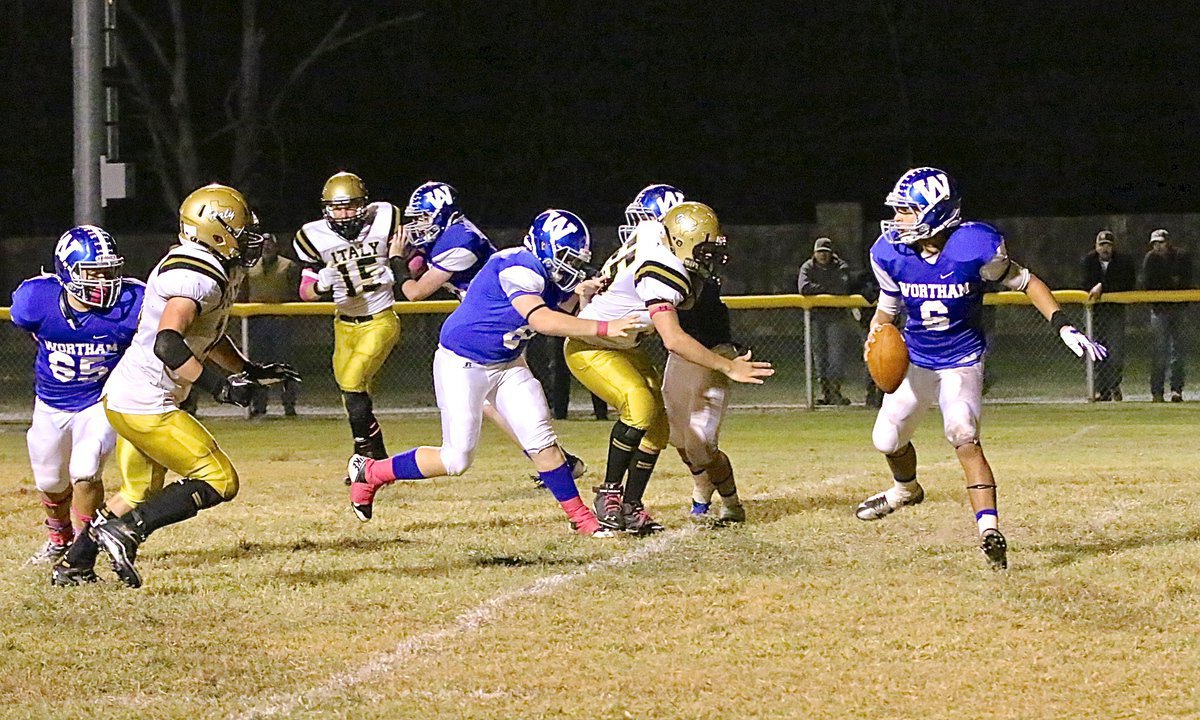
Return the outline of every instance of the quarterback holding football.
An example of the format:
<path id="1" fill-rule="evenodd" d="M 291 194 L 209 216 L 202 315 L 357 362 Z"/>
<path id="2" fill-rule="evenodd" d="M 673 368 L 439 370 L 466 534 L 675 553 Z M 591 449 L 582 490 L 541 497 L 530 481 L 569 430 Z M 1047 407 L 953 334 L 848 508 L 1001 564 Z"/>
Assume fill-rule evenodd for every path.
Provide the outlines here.
<path id="1" fill-rule="evenodd" d="M 885 455 L 894 479 L 893 487 L 865 499 L 855 511 L 858 519 L 879 520 L 901 507 L 921 503 L 925 494 L 917 479 L 917 454 L 910 439 L 925 412 L 935 400 L 941 409 L 944 432 L 963 468 L 984 555 L 995 570 L 1007 568 L 1007 542 L 998 527 L 995 478 L 980 444 L 979 428 L 986 338 L 978 320 L 985 282 L 997 282 L 1009 290 L 1023 292 L 1059 334 L 1065 345 L 1077 356 L 1103 361 L 1107 350 L 1078 331 L 1067 320 L 1047 286 L 1032 273 L 1009 258 L 1003 235 L 989 224 L 961 220 L 961 198 L 955 181 L 944 171 L 927 166 L 906 171 L 884 202 L 894 210 L 894 219 L 881 222 L 882 233 L 870 250 L 870 261 L 882 293 L 870 325 L 872 335 L 895 318 L 903 304 L 908 314 L 904 332 L 911 364 L 899 387 L 885 396 L 872 433 L 874 446 Z"/>

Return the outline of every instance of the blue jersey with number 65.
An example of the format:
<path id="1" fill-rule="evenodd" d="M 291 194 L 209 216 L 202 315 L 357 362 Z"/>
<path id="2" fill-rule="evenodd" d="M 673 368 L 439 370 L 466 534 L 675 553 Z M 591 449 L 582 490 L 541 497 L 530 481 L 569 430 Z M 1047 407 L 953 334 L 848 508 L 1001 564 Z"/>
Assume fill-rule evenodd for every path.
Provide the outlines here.
<path id="1" fill-rule="evenodd" d="M 524 344 L 536 334 L 512 305 L 512 300 L 521 295 L 540 296 L 548 307 L 556 309 L 573 295 L 561 290 L 548 277 L 546 271 L 538 257 L 521 246 L 500 251 L 491 257 L 471 282 L 461 305 L 450 315 L 441 328 L 440 345 L 458 355 L 485 365 L 510 362 L 520 356 Z"/>
<path id="2" fill-rule="evenodd" d="M 77 312 L 68 305 L 61 285 L 54 275 L 43 275 L 25 281 L 13 292 L 11 314 L 14 325 L 33 334 L 39 344 L 35 364 L 35 390 L 37 397 L 52 408 L 68 412 L 78 412 L 94 404 L 99 400 L 105 380 L 134 338 L 145 288 L 140 281 L 124 278 L 119 298 L 112 308 Z"/>
<path id="3" fill-rule="evenodd" d="M 965 222 L 951 231 L 941 251 L 930 258 L 922 257 L 920 244 L 895 244 L 882 235 L 871 248 L 871 262 L 882 293 L 902 300 L 908 313 L 904 333 L 911 361 L 916 366 L 935 370 L 971 365 L 982 360 L 987 347 L 980 320 L 985 268 L 1008 263 L 1002 234 L 992 226 L 979 222 Z"/>

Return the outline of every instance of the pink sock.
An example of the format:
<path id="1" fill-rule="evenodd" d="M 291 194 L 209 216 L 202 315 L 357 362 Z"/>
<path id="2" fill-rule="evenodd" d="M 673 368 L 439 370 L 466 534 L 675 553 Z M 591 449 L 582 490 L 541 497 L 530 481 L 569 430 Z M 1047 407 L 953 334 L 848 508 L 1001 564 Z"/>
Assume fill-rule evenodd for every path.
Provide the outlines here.
<path id="1" fill-rule="evenodd" d="M 572 516 L 582 509 L 587 509 L 579 495 L 568 500 L 560 502 L 560 504 L 568 516 Z"/>
<path id="2" fill-rule="evenodd" d="M 396 479 L 390 458 L 385 460 L 368 460 L 364 468 L 366 478 L 371 484 L 380 485 L 391 483 Z"/>

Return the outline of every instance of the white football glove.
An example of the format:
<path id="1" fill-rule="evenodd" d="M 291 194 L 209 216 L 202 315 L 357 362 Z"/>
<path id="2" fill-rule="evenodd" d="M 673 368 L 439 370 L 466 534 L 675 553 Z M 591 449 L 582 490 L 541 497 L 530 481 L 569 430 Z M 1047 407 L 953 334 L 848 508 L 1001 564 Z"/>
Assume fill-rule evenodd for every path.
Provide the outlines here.
<path id="1" fill-rule="evenodd" d="M 378 264 L 372 270 L 370 280 L 375 283 L 382 285 L 394 284 L 395 280 L 394 274 L 387 264 Z"/>
<path id="2" fill-rule="evenodd" d="M 318 292 L 325 293 L 337 288 L 345 288 L 345 282 L 340 272 L 335 267 L 322 267 L 317 274 L 317 279 L 316 288 Z"/>
<path id="3" fill-rule="evenodd" d="M 1060 336 L 1065 345 L 1078 357 L 1086 356 L 1093 362 L 1103 361 L 1108 355 L 1108 351 L 1106 347 L 1092 340 L 1071 325 L 1066 325 L 1060 329 Z"/>

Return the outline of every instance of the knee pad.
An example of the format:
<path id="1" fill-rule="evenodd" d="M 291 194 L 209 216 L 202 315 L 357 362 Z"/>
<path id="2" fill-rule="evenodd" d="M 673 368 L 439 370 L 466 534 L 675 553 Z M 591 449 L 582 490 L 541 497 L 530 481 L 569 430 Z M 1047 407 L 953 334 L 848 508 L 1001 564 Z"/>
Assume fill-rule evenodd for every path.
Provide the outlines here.
<path id="1" fill-rule="evenodd" d="M 669 425 L 666 418 L 665 413 L 660 413 L 654 420 L 650 426 L 646 431 L 641 443 L 641 447 L 645 450 L 654 453 L 658 452 L 667 445 L 669 438 Z"/>
<path id="2" fill-rule="evenodd" d="M 907 439 L 902 442 L 899 433 L 899 429 L 893 424 L 880 415 L 872 431 L 872 441 L 875 448 L 880 452 L 886 455 L 893 455 L 908 443 Z"/>
<path id="3" fill-rule="evenodd" d="M 85 477 L 72 477 L 71 481 L 73 485 L 92 484 L 103 487 L 102 473 L 98 471 L 93 474 L 93 475 Z"/>
<path id="4" fill-rule="evenodd" d="M 719 450 L 716 443 L 708 442 L 703 438 L 689 434 L 686 444 L 686 455 L 694 466 L 700 468 L 709 468 L 718 458 Z"/>
<path id="5" fill-rule="evenodd" d="M 69 473 L 73 483 L 98 480 L 104 457 L 99 453 L 100 447 L 88 447 L 84 446 L 73 450 L 69 464 Z"/>
<path id="6" fill-rule="evenodd" d="M 70 479 L 60 476 L 56 468 L 41 468 L 34 466 L 33 471 L 35 485 L 39 491 L 51 495 L 64 493 L 71 488 Z"/>
<path id="7" fill-rule="evenodd" d="M 440 451 L 440 458 L 447 475 L 456 476 L 463 474 L 470 466 L 473 460 L 473 452 L 465 452 L 446 447 L 442 447 Z"/>
<path id="8" fill-rule="evenodd" d="M 968 410 L 964 409 L 948 412 L 944 418 L 944 430 L 945 436 L 952 446 L 956 448 L 978 442 L 979 436 L 977 423 Z"/>

